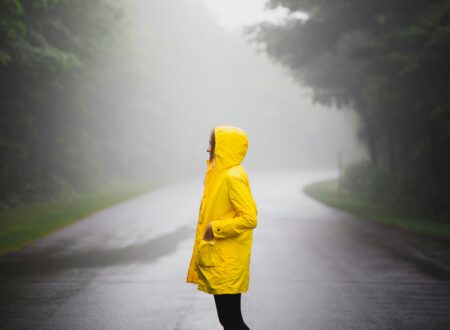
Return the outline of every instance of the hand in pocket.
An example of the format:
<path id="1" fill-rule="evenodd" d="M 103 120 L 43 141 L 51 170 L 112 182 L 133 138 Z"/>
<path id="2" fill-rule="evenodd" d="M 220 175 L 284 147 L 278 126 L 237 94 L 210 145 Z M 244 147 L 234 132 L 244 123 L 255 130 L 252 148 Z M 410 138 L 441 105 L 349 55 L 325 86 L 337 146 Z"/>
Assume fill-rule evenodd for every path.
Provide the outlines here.
<path id="1" fill-rule="evenodd" d="M 197 260 L 197 264 L 200 266 L 208 266 L 206 267 L 215 266 L 217 263 L 217 248 L 215 244 L 215 241 L 212 240 L 208 241 L 202 239 L 199 244 L 198 249 Z"/>

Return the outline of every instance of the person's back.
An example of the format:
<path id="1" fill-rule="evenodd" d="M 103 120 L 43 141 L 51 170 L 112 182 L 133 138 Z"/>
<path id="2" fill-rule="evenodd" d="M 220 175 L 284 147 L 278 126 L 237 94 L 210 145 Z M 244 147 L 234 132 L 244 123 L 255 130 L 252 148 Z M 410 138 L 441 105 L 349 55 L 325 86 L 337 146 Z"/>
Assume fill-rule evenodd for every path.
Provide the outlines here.
<path id="1" fill-rule="evenodd" d="M 210 158 L 207 162 L 208 168 L 204 183 L 204 191 L 199 213 L 196 238 L 186 282 L 198 284 L 198 289 L 214 296 L 220 321 L 225 329 L 248 329 L 242 318 L 240 308 L 240 295 L 249 289 L 250 260 L 252 241 L 252 230 L 257 224 L 257 208 L 252 196 L 247 172 L 241 164 L 246 154 L 248 147 L 248 141 L 246 133 L 240 128 L 229 126 L 216 126 L 211 137 Z"/>

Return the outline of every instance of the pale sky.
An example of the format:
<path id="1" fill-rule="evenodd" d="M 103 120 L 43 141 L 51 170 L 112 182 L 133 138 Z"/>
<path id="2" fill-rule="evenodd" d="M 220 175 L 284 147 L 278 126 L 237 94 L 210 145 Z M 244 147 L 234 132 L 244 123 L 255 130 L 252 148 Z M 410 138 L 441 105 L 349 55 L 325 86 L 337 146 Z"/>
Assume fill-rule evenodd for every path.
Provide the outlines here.
<path id="1" fill-rule="evenodd" d="M 307 19 L 307 14 L 298 12 L 289 14 L 289 11 L 285 8 L 279 7 L 274 10 L 270 11 L 265 10 L 265 5 L 268 0 L 189 0 L 202 3 L 214 16 L 220 26 L 228 30 L 237 30 L 241 27 L 263 21 L 268 21 L 277 24 L 281 24 L 286 18 L 295 19 Z"/>

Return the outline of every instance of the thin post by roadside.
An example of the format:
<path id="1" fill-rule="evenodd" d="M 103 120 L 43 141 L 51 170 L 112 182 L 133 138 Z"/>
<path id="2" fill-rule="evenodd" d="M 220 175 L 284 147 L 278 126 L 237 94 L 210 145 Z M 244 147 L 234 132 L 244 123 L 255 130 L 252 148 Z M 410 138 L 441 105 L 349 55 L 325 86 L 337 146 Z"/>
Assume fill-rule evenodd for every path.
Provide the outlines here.
<path id="1" fill-rule="evenodd" d="M 337 158 L 338 172 L 337 189 L 337 193 L 339 197 L 341 194 L 341 185 L 342 167 L 342 155 L 340 149 L 337 153 Z"/>

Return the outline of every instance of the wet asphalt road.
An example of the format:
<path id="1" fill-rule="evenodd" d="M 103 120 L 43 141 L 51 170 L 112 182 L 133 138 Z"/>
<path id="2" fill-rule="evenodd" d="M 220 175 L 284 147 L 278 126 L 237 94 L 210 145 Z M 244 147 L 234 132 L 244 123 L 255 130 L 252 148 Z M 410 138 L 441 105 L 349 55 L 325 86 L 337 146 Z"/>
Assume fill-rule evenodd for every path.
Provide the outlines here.
<path id="1" fill-rule="evenodd" d="M 447 242 L 434 240 L 360 219 L 323 205 L 307 197 L 301 189 L 306 183 L 337 176 L 333 171 L 312 173 L 286 172 L 281 174 L 249 175 L 259 212 L 258 225 L 254 232 L 251 266 L 250 290 L 242 296 L 243 317 L 252 330 L 329 329 L 450 329 L 450 246 Z M 166 187 L 92 215 L 85 219 L 23 249 L 0 258 L 0 329 L 148 329 L 209 330 L 220 329 L 212 296 L 196 290 L 196 285 L 184 283 L 191 254 L 203 182 L 199 180 Z"/>

